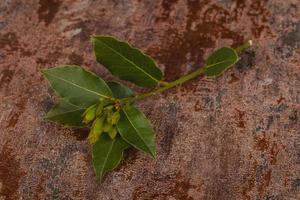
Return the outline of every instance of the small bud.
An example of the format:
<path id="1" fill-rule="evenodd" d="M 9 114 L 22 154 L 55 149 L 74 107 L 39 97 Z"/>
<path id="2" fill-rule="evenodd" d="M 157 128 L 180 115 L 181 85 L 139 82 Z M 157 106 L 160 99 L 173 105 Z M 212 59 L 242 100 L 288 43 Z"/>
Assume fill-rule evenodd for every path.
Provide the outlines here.
<path id="1" fill-rule="evenodd" d="M 111 123 L 113 124 L 117 124 L 120 118 L 120 114 L 119 111 L 114 112 L 111 116 Z"/>
<path id="2" fill-rule="evenodd" d="M 95 118 L 96 114 L 96 105 L 93 105 L 88 108 L 86 110 L 83 115 L 84 115 L 83 122 L 83 123 L 87 124 L 93 120 Z"/>
<path id="3" fill-rule="evenodd" d="M 103 131 L 107 133 L 110 131 L 113 125 L 109 123 L 105 123 L 104 126 Z"/>
<path id="4" fill-rule="evenodd" d="M 104 103 L 102 100 L 98 105 L 98 106 L 96 110 L 96 115 L 99 116 L 103 113 L 103 109 Z"/>
<path id="5" fill-rule="evenodd" d="M 101 102 L 105 101 L 106 100 L 102 97 L 100 97 L 99 100 Z"/>
<path id="6" fill-rule="evenodd" d="M 111 113 L 113 108 L 113 107 L 114 106 L 110 105 L 104 108 L 104 112 L 109 113 Z"/>
<path id="7" fill-rule="evenodd" d="M 89 143 L 93 145 L 94 144 L 98 141 L 99 137 L 95 134 L 93 130 L 91 130 L 89 134 L 88 139 Z"/>
<path id="8" fill-rule="evenodd" d="M 96 118 L 93 123 L 92 129 L 95 133 L 100 135 L 103 131 L 103 126 L 104 118 Z"/>
<path id="9" fill-rule="evenodd" d="M 101 118 L 97 118 L 95 119 L 91 128 L 91 130 L 89 134 L 88 139 L 91 144 L 95 144 L 98 140 L 103 131 L 103 125 L 104 119 L 103 117 Z"/>
<path id="10" fill-rule="evenodd" d="M 111 113 L 107 115 L 107 120 L 106 118 L 107 123 L 112 124 L 112 113 Z"/>
<path id="11" fill-rule="evenodd" d="M 116 137 L 117 133 L 117 129 L 113 126 L 112 127 L 109 131 L 108 134 L 112 140 L 113 139 Z"/>

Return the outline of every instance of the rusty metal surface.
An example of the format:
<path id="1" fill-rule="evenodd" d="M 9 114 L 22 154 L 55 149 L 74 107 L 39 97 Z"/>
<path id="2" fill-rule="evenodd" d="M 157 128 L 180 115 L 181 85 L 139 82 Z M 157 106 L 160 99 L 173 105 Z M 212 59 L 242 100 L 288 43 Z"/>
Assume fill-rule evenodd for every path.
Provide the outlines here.
<path id="1" fill-rule="evenodd" d="M 267 200 L 300 199 L 300 4 L 299 0 L 97 0 L 0 0 L 0 200 L 29 199 L 59 199 L 63 200 L 76 199 L 126 200 L 132 199 L 183 200 L 220 199 L 225 200 L 262 199 Z M 40 73 L 40 69 L 62 64 L 76 64 L 85 66 L 105 78 L 112 78 L 94 59 L 89 41 L 90 34 L 110 34 L 126 40 L 144 50 L 158 61 L 168 80 L 173 80 L 181 75 L 202 65 L 205 58 L 214 49 L 225 45 L 236 46 L 246 39 L 253 39 L 254 47 L 243 55 L 239 64 L 217 79 L 197 79 L 160 96 L 144 101 L 139 104 L 153 123 L 157 134 L 158 155 L 156 162 L 147 156 L 132 149 L 126 152 L 125 159 L 117 170 L 108 174 L 102 185 L 97 185 L 91 164 L 90 149 L 85 139 L 86 131 L 70 130 L 44 121 L 43 117 L 56 99 Z"/>

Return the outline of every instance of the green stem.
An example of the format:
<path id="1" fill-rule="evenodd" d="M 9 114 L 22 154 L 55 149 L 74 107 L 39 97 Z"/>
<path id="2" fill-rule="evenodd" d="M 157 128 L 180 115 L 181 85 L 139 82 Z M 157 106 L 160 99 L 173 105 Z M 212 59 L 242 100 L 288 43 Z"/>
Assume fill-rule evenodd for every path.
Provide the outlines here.
<path id="1" fill-rule="evenodd" d="M 134 101 L 140 100 L 146 98 L 144 97 L 153 96 L 159 94 L 174 87 L 178 85 L 180 85 L 200 75 L 205 72 L 204 68 L 201 68 L 191 73 L 176 80 L 168 83 L 167 85 L 156 90 L 152 91 L 148 93 L 141 94 L 134 97 L 131 99 Z"/>
<path id="2" fill-rule="evenodd" d="M 244 51 L 252 46 L 252 40 L 250 40 L 246 42 L 240 46 L 235 49 L 235 51 L 239 54 L 240 54 Z"/>
<path id="3" fill-rule="evenodd" d="M 192 79 L 193 79 L 202 74 L 205 72 L 206 68 L 205 67 L 200 69 L 199 69 L 176 80 L 171 82 L 166 82 L 162 81 L 160 82 L 163 86 L 157 89 L 147 93 L 139 94 L 133 97 L 126 98 L 119 100 L 123 103 L 129 103 L 143 99 L 147 97 L 156 95 L 161 93 L 174 87 L 178 85 L 180 85 Z M 251 46 L 252 46 L 252 41 L 250 40 L 235 49 L 238 54 L 239 54 L 247 49 Z"/>

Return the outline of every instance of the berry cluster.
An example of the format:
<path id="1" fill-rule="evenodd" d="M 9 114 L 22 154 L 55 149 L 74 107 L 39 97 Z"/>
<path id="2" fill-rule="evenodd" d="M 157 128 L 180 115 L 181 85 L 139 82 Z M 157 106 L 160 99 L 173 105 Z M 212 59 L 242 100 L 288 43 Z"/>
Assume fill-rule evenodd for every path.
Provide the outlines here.
<path id="1" fill-rule="evenodd" d="M 91 144 L 95 144 L 96 143 L 103 132 L 107 133 L 111 139 L 115 138 L 117 134 L 117 130 L 116 125 L 118 122 L 120 118 L 120 108 L 118 105 L 114 104 L 110 104 L 106 103 L 106 101 L 100 98 L 100 102 L 91 106 L 88 108 L 86 110 L 82 115 L 84 124 L 91 124 L 90 132 L 88 138 L 88 139 Z"/>

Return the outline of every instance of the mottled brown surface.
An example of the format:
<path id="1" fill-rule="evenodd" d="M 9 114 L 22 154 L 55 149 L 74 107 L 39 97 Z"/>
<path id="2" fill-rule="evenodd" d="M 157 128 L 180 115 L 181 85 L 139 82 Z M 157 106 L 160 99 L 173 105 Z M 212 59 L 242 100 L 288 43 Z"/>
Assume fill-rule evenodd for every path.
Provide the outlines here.
<path id="1" fill-rule="evenodd" d="M 183 200 L 236 200 L 261 199 L 265 200 L 300 199 L 300 4 L 298 0 L 113 0 L 0 0 L 0 200 L 70 199 L 137 200 L 152 199 Z M 131 149 L 126 152 L 124 161 L 118 169 L 108 174 L 102 185 L 97 185 L 91 163 L 90 149 L 85 139 L 86 131 L 69 130 L 44 121 L 43 117 L 55 100 L 54 95 L 40 73 L 41 69 L 65 63 L 82 65 L 106 78 L 112 78 L 94 59 L 89 41 L 90 34 L 108 34 L 127 40 L 157 59 L 168 80 L 173 80 L 181 75 L 202 65 L 206 56 L 216 48 L 226 45 L 236 46 L 250 37 L 254 42 L 254 47 L 243 55 L 239 64 L 217 79 L 206 79 L 200 78 L 157 97 L 144 101 L 139 104 L 153 123 L 157 134 L 158 155 L 156 162 L 144 154 Z"/>

